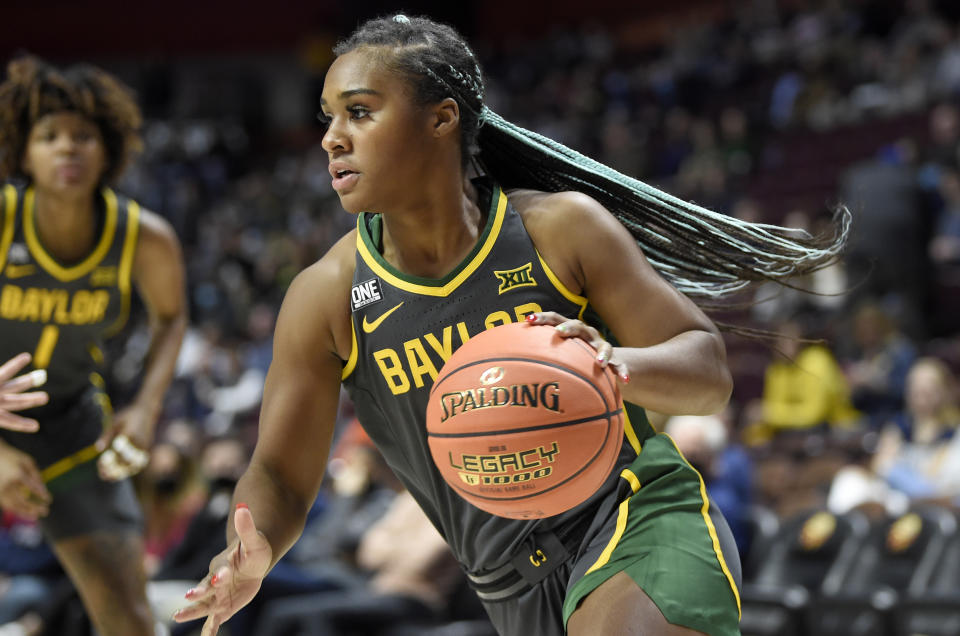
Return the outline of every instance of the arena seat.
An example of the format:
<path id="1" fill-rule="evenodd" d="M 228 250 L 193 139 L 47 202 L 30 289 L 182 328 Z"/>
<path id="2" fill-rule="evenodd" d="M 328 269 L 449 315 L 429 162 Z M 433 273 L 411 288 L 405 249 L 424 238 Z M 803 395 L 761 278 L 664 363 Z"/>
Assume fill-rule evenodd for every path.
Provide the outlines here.
<path id="1" fill-rule="evenodd" d="M 824 508 L 813 508 L 797 514 L 785 521 L 771 542 L 751 582 L 744 585 L 741 592 L 742 610 L 741 631 L 744 636 L 804 636 L 809 633 L 805 626 L 806 610 L 812 599 L 822 593 L 828 595 L 837 591 L 856 560 L 862 544 L 868 535 L 870 525 L 866 516 L 857 511 L 835 516 Z"/>
<path id="2" fill-rule="evenodd" d="M 748 546 L 745 554 L 741 555 L 741 559 L 743 570 L 743 580 L 745 584 L 753 582 L 757 573 L 765 561 L 768 552 L 780 528 L 780 519 L 773 510 L 766 506 L 757 503 L 749 507 L 746 516 L 748 535 Z"/>
<path id="3" fill-rule="evenodd" d="M 960 632 L 960 532 L 954 534 L 952 539 L 937 563 L 928 587 L 921 591 L 909 591 L 901 600 L 896 610 L 898 634 L 924 634 L 930 636 L 957 636 Z"/>
<path id="4" fill-rule="evenodd" d="M 918 506 L 895 518 L 882 518 L 874 522 L 866 542 L 842 580 L 838 589 L 816 598 L 808 605 L 806 623 L 810 632 L 823 636 L 896 636 L 896 617 L 902 597 L 921 597 L 929 590 L 935 574 L 940 567 L 947 548 L 956 536 L 957 520 L 952 511 L 936 506 Z"/>

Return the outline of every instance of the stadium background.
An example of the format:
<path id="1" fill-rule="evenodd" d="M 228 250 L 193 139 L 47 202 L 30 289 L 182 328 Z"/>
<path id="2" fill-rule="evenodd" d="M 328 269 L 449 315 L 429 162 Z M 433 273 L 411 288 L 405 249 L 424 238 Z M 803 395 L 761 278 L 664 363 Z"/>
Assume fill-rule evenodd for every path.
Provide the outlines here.
<path id="1" fill-rule="evenodd" d="M 400 10 L 456 24 L 474 45 L 488 75 L 488 104 L 505 116 L 678 195 L 735 216 L 819 230 L 840 201 L 855 215 L 850 253 L 843 263 L 797 285 L 826 293 L 812 297 L 763 289 L 737 310 L 714 314 L 718 320 L 826 339 L 824 382 L 784 388 L 783 344 L 727 335 L 736 385 L 732 407 L 717 421 L 688 423 L 708 482 L 737 520 L 748 585 L 744 591 L 744 633 L 960 633 L 957 598 L 934 590 L 960 590 L 960 549 L 955 530 L 960 491 L 957 464 L 924 476 L 926 488 L 871 472 L 884 427 L 910 418 L 905 372 L 922 356 L 933 356 L 953 372 L 960 370 L 956 311 L 960 306 L 960 4 L 946 0 L 814 0 L 737 2 L 678 0 L 668 3 L 575 2 L 343 3 L 276 1 L 130 3 L 118 1 L 12 0 L 4 3 L 0 59 L 28 51 L 59 64 L 90 62 L 114 72 L 135 89 L 145 115 L 145 151 L 119 187 L 171 221 L 185 246 L 192 322 L 158 434 L 160 445 L 139 485 L 148 513 L 148 556 L 158 573 L 184 539 L 191 519 L 208 510 L 212 491 L 204 453 L 214 439 L 236 441 L 248 451 L 253 441 L 262 380 L 270 357 L 270 331 L 287 283 L 352 225 L 330 188 L 315 112 L 332 44 L 367 17 Z M 366 442 L 353 430 L 350 404 L 343 403 L 336 460 L 314 523 L 292 558 L 313 577 L 322 561 L 355 565 L 352 554 L 370 520 L 382 512 L 390 485 L 372 459 L 352 463 Z M 135 385 L 146 342 L 142 313 L 112 346 L 110 383 L 119 404 Z M 951 377 L 941 386 L 942 452 L 956 455 L 957 395 Z M 87 633 L 74 599 L 64 592 L 63 604 L 47 617 L 47 634 Z M 10 540 L 15 521 L 5 517 L 5 551 L 43 550 L 34 543 Z M 911 511 L 922 521 L 906 543 L 893 541 Z M 474 615 L 470 602 L 454 599 L 446 622 Z M 803 416 L 776 419 L 784 398 Z M 458 628 L 483 630 L 481 620 Z"/>

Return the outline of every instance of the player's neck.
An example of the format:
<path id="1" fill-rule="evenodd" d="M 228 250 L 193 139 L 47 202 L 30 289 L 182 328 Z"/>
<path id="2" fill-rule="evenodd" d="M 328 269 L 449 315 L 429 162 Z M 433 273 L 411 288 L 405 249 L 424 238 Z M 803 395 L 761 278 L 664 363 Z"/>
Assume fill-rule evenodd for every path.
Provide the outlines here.
<path id="1" fill-rule="evenodd" d="M 37 191 L 35 196 L 34 211 L 35 224 L 40 240 L 47 251 L 60 260 L 67 262 L 80 259 L 87 254 L 92 246 L 97 227 L 96 210 L 94 196 L 88 195 L 78 197 L 62 195 L 45 191 Z"/>
<path id="2" fill-rule="evenodd" d="M 466 178 L 458 188 L 436 191 L 415 214 L 397 215 L 386 214 L 383 218 L 383 257 L 401 271 L 411 275 L 427 278 L 442 278 L 461 262 L 471 252 L 483 230 L 486 219 L 486 210 L 478 206 L 476 188 Z"/>

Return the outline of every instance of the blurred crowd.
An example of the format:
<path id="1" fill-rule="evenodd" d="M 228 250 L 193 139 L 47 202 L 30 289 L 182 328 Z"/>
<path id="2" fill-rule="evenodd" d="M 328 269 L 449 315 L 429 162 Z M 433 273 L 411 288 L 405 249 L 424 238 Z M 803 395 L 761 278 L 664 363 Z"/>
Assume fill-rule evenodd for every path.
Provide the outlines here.
<path id="1" fill-rule="evenodd" d="M 922 502 L 960 511 L 960 394 L 960 333 L 953 318 L 960 307 L 960 13 L 929 0 L 882 3 L 848 0 L 745 2 L 720 19 L 681 25 L 656 45 L 634 46 L 597 25 L 522 40 L 474 40 L 488 77 L 488 103 L 505 117 L 682 197 L 731 215 L 819 233 L 827 229 L 838 204 L 854 214 L 850 250 L 842 261 L 788 288 L 763 285 L 734 308 L 714 313 L 718 321 L 760 329 L 760 336 L 726 335 L 735 388 L 730 407 L 719 416 L 659 420 L 704 477 L 709 494 L 729 519 L 745 562 L 754 546 L 758 508 L 783 521 L 812 508 L 840 515 L 854 509 L 899 516 Z M 175 121 L 156 116 L 145 125 L 145 152 L 118 187 L 170 220 L 184 243 L 192 318 L 148 468 L 137 480 L 145 510 L 148 569 L 154 582 L 152 600 L 168 617 L 190 582 L 204 575 L 209 558 L 221 549 L 230 493 L 252 450 L 263 380 L 270 361 L 274 320 L 288 282 L 354 225 L 332 192 L 317 128 L 300 131 L 293 143 L 261 139 L 229 118 Z M 228 625 L 231 635 L 296 633 L 305 616 L 332 626 L 330 633 L 429 634 L 428 628 L 460 622 L 460 634 L 485 634 L 482 613 L 457 584 L 459 571 L 369 446 L 344 398 L 330 473 L 302 540 L 274 572 L 254 606 Z M 0 538 L 0 626 L 0 634 L 81 634 L 76 604 L 34 527 L 4 516 Z M 124 404 L 146 353 L 145 315 L 134 312 L 127 334 L 112 350 L 110 384 L 117 404 Z M 377 532 L 390 532 L 406 558 L 375 553 Z"/>

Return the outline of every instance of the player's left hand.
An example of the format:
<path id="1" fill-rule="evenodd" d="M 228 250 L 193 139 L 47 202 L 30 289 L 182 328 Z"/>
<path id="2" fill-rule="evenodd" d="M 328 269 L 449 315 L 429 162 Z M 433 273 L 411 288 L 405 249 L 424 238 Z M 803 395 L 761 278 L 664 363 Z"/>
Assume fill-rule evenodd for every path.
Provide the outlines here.
<path id="1" fill-rule="evenodd" d="M 596 361 L 601 368 L 611 367 L 622 382 L 627 383 L 630 378 L 629 371 L 625 363 L 617 358 L 614 347 L 602 337 L 598 330 L 577 319 L 569 319 L 555 312 L 539 312 L 526 315 L 527 324 L 544 325 L 553 325 L 562 337 L 574 337 L 582 339 L 597 351 Z"/>
<path id="2" fill-rule="evenodd" d="M 152 443 L 153 420 L 144 409 L 134 404 L 116 413 L 111 424 L 95 444 L 101 452 L 98 462 L 98 471 L 102 479 L 110 481 L 118 481 L 139 473 L 149 462 L 149 448 Z"/>

